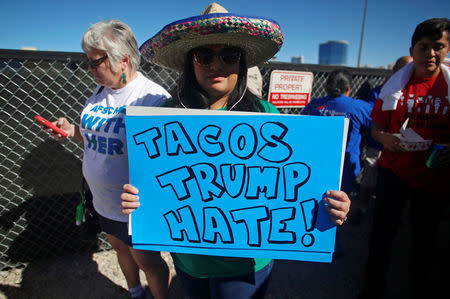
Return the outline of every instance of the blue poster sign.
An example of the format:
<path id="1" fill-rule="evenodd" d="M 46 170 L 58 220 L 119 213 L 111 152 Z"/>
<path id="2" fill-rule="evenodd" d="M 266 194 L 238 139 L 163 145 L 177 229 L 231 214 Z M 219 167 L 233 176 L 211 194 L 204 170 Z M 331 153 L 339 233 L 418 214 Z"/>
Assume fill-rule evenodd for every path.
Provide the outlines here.
<path id="1" fill-rule="evenodd" d="M 138 249 L 240 257 L 257 257 L 326 262 L 330 262 L 334 248 L 336 228 L 329 218 L 321 198 L 327 190 L 339 190 L 345 143 L 347 121 L 342 117 L 323 117 L 292 115 L 252 113 L 230 113 L 181 109 L 128 107 L 126 121 L 130 174 L 130 183 L 139 189 L 140 207 L 132 213 L 131 230 L 133 247 Z"/>

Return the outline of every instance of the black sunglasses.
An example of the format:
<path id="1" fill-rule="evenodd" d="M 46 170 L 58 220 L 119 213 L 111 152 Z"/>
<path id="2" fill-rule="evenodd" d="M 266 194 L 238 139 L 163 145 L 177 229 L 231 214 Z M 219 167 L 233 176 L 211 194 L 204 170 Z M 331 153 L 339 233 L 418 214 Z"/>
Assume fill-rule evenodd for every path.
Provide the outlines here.
<path id="1" fill-rule="evenodd" d="M 95 69 L 104 61 L 109 57 L 106 54 L 105 56 L 98 58 L 100 59 L 93 60 L 87 59 L 87 62 L 86 60 L 88 67 L 89 67 L 93 69 Z"/>
<path id="2" fill-rule="evenodd" d="M 220 57 L 222 62 L 228 65 L 232 65 L 237 63 L 240 59 L 242 52 L 239 48 L 231 47 L 221 49 L 218 53 L 208 48 L 204 47 L 200 47 L 193 50 L 193 56 L 195 62 L 202 66 L 207 66 L 213 63 L 216 56 Z"/>

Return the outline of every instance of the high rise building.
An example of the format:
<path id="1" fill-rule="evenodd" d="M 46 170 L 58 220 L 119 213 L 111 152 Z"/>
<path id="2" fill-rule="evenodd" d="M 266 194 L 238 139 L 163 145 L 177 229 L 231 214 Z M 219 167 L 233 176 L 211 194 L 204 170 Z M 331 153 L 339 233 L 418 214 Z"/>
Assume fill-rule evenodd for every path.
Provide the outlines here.
<path id="1" fill-rule="evenodd" d="M 343 41 L 328 41 L 319 45 L 319 64 L 334 65 L 347 65 L 347 56 L 349 44 L 347 41 L 341 40 Z"/>
<path id="2" fill-rule="evenodd" d="M 304 56 L 302 55 L 300 56 L 295 56 L 291 58 L 291 63 L 302 64 L 304 63 Z"/>

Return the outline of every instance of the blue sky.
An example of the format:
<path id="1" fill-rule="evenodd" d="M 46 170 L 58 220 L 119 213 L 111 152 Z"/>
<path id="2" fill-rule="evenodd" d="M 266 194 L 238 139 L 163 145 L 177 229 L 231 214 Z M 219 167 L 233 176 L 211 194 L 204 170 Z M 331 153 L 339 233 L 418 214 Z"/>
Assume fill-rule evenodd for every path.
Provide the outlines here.
<path id="1" fill-rule="evenodd" d="M 139 45 L 159 31 L 165 25 L 176 20 L 200 14 L 211 1 L 183 0 L 159 1 L 123 0 L 119 1 L 111 0 L 70 1 L 0 0 L 0 9 L 2 15 L 0 22 L 0 49 L 20 49 L 24 47 L 35 47 L 39 50 L 81 52 L 80 41 L 82 35 L 90 25 L 102 20 L 116 18 L 128 24 L 133 29 Z M 358 55 L 365 0 L 343 0 L 339 1 L 327 0 L 312 1 L 294 0 L 262 0 L 256 1 L 228 0 L 217 2 L 231 12 L 248 15 L 263 16 L 276 20 L 283 30 L 285 42 L 276 60 L 289 62 L 292 56 L 303 55 L 306 63 L 318 63 L 318 52 L 319 44 L 331 40 L 346 40 L 350 43 L 348 66 L 357 66 Z M 416 25 L 426 19 L 434 17 L 450 17 L 450 1 L 446 0 L 369 0 L 368 5 L 361 61 L 361 65 L 384 66 L 409 53 L 410 39 Z"/>

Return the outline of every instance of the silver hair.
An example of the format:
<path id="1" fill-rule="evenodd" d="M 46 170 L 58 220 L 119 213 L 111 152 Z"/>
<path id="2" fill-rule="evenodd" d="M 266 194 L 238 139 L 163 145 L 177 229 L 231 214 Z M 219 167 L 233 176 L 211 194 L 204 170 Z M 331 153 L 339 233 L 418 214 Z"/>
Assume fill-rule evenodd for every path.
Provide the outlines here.
<path id="1" fill-rule="evenodd" d="M 112 71 L 117 72 L 117 63 L 127 55 L 130 57 L 130 63 L 132 72 L 136 72 L 139 67 L 140 61 L 140 55 L 136 39 L 130 27 L 124 23 L 118 20 L 106 20 L 108 21 L 103 21 L 93 24 L 83 35 L 81 44 L 82 48 L 85 53 L 92 49 L 96 49 L 105 51 L 111 63 L 111 67 Z"/>

